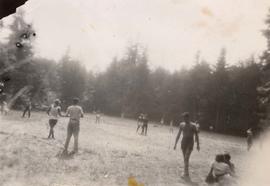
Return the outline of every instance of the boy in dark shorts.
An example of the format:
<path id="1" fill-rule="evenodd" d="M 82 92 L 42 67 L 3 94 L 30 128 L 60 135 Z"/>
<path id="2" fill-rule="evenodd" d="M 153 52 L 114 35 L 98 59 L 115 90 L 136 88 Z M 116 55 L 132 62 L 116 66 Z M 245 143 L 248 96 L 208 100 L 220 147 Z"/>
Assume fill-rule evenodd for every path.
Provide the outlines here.
<path id="1" fill-rule="evenodd" d="M 51 107 L 47 110 L 47 114 L 50 116 L 49 123 L 50 129 L 48 137 L 48 139 L 53 138 L 51 139 L 55 139 L 54 136 L 54 128 L 58 121 L 58 117 L 61 116 L 62 116 L 61 113 L 60 100 L 56 99 L 54 102 L 53 106 L 52 104 Z"/>
<path id="2" fill-rule="evenodd" d="M 138 131 L 141 127 L 142 129 L 143 123 L 143 114 L 140 114 L 137 121 L 137 128 L 136 132 L 138 133 Z"/>
<path id="3" fill-rule="evenodd" d="M 142 129 L 142 133 L 141 134 L 146 136 L 147 134 L 148 126 L 149 118 L 148 120 L 148 115 L 146 114 L 144 114 L 142 122 L 143 122 Z"/>
<path id="4" fill-rule="evenodd" d="M 190 121 L 189 113 L 185 113 L 183 114 L 184 122 L 180 123 L 180 128 L 176 138 L 174 149 L 175 150 L 181 134 L 183 131 L 183 135 L 181 143 L 181 147 L 184 159 L 184 173 L 182 177 L 187 180 L 190 180 L 189 173 L 189 162 L 190 156 L 192 152 L 194 144 L 194 136 L 197 143 L 197 148 L 198 152 L 200 150 L 199 139 L 197 128 L 195 124 L 191 122 Z"/>
<path id="5" fill-rule="evenodd" d="M 26 113 L 28 113 L 28 118 L 32 117 L 31 116 L 31 114 L 32 104 L 30 100 L 28 101 L 26 102 L 28 103 L 26 103 L 22 117 L 24 118 Z"/>
<path id="6" fill-rule="evenodd" d="M 73 134 L 74 140 L 74 150 L 70 153 L 73 154 L 74 154 L 78 152 L 78 141 L 80 126 L 80 118 L 84 116 L 83 109 L 78 105 L 79 101 L 78 97 L 73 99 L 73 104 L 67 108 L 66 116 L 69 116 L 70 118 L 67 129 L 67 136 L 64 148 L 63 154 L 67 154 L 68 152 L 68 148 L 70 140 Z"/>

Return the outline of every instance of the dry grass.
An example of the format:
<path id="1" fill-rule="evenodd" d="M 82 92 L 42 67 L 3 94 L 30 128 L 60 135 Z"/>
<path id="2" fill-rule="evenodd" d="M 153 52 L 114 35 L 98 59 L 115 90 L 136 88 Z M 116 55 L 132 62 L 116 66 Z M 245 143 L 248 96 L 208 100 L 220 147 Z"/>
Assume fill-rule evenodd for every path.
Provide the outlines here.
<path id="1" fill-rule="evenodd" d="M 61 118 L 55 129 L 56 140 L 47 140 L 48 130 L 46 123 L 48 119 L 45 113 L 33 113 L 32 119 L 20 118 L 21 113 L 15 112 L 11 112 L 9 116 L 2 118 L 0 126 L 0 185 L 9 186 L 117 186 L 127 186 L 129 177 L 134 176 L 138 182 L 148 186 L 181 186 L 186 184 L 180 177 L 182 173 L 183 163 L 181 152 L 179 147 L 176 151 L 172 150 L 177 128 L 172 136 L 169 132 L 169 128 L 150 124 L 148 137 L 143 136 L 136 134 L 136 121 L 110 117 L 102 117 L 102 124 L 94 124 L 94 115 L 86 115 L 81 122 L 81 128 L 79 141 L 80 149 L 79 154 L 70 159 L 61 159 L 58 155 L 62 150 L 66 134 L 67 118 Z M 204 180 L 209 170 L 209 166 L 214 159 L 215 154 L 220 152 L 227 151 L 231 153 L 232 159 L 236 166 L 238 171 L 243 171 L 245 167 L 244 161 L 246 153 L 245 139 L 240 138 L 214 134 L 212 133 L 200 132 L 201 144 L 201 152 L 193 151 L 190 166 L 192 180 L 199 185 L 204 185 Z M 73 138 L 70 145 L 73 146 Z"/>

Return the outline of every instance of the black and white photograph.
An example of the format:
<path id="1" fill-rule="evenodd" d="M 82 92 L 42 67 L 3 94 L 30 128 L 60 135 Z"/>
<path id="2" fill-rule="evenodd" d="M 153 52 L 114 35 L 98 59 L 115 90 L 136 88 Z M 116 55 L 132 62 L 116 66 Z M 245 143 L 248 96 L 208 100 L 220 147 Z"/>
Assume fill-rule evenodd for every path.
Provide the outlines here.
<path id="1" fill-rule="evenodd" d="M 270 0 L 0 0 L 0 186 L 270 186 Z"/>

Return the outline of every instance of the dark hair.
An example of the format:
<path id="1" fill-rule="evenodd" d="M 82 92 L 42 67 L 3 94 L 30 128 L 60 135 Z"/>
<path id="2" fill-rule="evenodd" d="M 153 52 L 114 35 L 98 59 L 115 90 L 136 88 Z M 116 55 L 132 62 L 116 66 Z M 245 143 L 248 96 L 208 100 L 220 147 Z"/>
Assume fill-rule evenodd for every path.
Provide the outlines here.
<path id="1" fill-rule="evenodd" d="M 79 99 L 77 98 L 73 98 L 73 104 L 78 104 L 79 103 Z"/>
<path id="2" fill-rule="evenodd" d="M 231 157 L 229 153 L 225 153 L 224 156 L 224 158 L 226 161 L 230 161 Z"/>
<path id="3" fill-rule="evenodd" d="M 60 100 L 58 99 L 57 99 L 53 102 L 56 104 L 60 104 Z"/>
<path id="4" fill-rule="evenodd" d="M 214 159 L 218 162 L 224 162 L 224 155 L 223 154 L 219 154 L 215 156 L 217 157 Z"/>
<path id="5" fill-rule="evenodd" d="M 189 113 L 188 112 L 184 112 L 182 115 L 184 118 L 189 117 Z"/>

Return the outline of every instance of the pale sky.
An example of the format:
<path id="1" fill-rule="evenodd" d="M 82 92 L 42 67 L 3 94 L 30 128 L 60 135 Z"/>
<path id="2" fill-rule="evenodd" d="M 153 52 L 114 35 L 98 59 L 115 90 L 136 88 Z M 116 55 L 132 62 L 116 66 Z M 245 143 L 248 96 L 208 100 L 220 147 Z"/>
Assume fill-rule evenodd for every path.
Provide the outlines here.
<path id="1" fill-rule="evenodd" d="M 35 51 L 40 56 L 58 60 L 66 52 L 68 48 L 72 57 L 80 60 L 85 64 L 87 68 L 96 71 L 101 71 L 105 69 L 115 56 L 121 57 L 124 53 L 126 47 L 129 43 L 138 42 L 147 47 L 150 67 L 153 68 L 161 66 L 169 70 L 175 70 L 179 69 L 183 66 L 188 67 L 194 64 L 195 54 L 199 49 L 201 52 L 201 56 L 213 65 L 219 55 L 221 47 L 226 47 L 227 51 L 227 60 L 230 65 L 236 63 L 241 59 L 246 59 L 252 54 L 258 55 L 266 46 L 266 41 L 260 31 L 265 27 L 264 23 L 270 4 L 270 0 L 30 0 L 24 7 L 27 14 L 28 19 L 32 21 L 37 34 L 35 44 Z"/>

